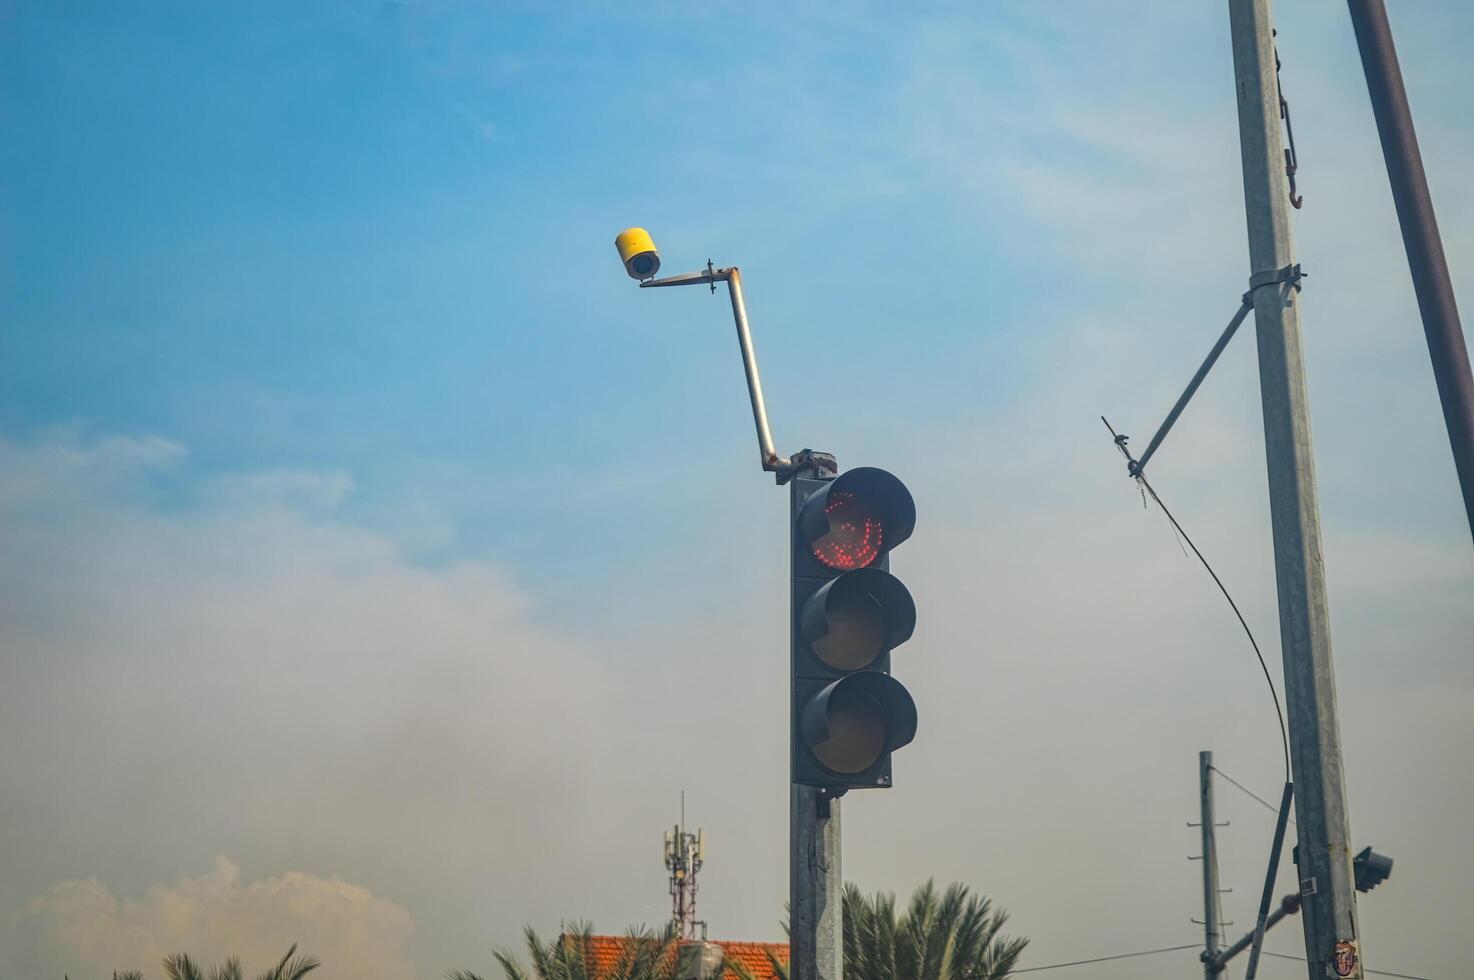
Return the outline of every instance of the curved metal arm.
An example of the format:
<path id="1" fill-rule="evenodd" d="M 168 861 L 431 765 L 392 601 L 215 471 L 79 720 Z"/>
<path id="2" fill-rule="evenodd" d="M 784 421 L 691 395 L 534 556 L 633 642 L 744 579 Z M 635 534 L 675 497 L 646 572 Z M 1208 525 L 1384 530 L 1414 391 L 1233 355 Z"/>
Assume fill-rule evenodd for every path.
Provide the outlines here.
<path id="1" fill-rule="evenodd" d="M 641 282 L 641 288 L 703 284 L 713 284 L 720 281 L 727 284 L 747 381 L 763 470 L 782 474 L 794 467 L 792 459 L 777 454 L 769 425 L 756 356 L 749 326 L 739 269 L 734 266 L 683 274 Z"/>

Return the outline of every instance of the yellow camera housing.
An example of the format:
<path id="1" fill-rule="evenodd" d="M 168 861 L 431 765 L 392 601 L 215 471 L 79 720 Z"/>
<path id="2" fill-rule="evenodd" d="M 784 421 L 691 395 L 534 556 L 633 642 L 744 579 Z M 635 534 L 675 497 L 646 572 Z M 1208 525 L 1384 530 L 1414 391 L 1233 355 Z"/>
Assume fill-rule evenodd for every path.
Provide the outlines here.
<path id="1" fill-rule="evenodd" d="M 616 237 L 615 244 L 628 275 L 634 279 L 642 281 L 654 278 L 660 267 L 659 253 L 650 235 L 644 228 L 632 227 L 623 231 Z"/>

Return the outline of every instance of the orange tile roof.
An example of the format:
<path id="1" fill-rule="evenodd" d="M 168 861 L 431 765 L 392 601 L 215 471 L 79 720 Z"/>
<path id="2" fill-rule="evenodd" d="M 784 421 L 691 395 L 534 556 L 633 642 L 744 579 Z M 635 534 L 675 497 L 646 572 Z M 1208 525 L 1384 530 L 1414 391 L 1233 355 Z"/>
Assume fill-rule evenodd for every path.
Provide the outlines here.
<path id="1" fill-rule="evenodd" d="M 787 943 L 739 942 L 713 940 L 714 944 L 720 946 L 724 953 L 724 963 L 737 963 L 743 966 L 758 980 L 777 980 L 768 956 L 770 951 L 785 963 L 789 958 L 789 947 Z M 605 977 L 617 964 L 629 941 L 626 936 L 604 935 L 589 936 L 589 958 L 594 977 Z M 724 969 L 723 980 L 735 980 L 735 975 Z M 573 937 L 565 936 L 564 941 L 571 941 Z"/>
<path id="2" fill-rule="evenodd" d="M 772 967 L 769 957 L 770 952 L 778 958 L 780 962 L 787 962 L 789 958 L 789 945 L 785 943 L 739 942 L 717 942 L 724 952 L 724 962 L 736 962 L 741 964 L 758 980 L 774 980 L 777 976 Z M 732 975 L 724 971 L 726 976 Z"/>

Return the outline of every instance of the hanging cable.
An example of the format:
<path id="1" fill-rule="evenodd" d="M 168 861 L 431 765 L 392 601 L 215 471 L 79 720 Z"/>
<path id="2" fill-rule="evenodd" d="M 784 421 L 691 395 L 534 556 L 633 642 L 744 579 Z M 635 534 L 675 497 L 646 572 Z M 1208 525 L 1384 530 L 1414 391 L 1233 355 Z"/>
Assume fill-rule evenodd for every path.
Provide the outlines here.
<path id="1" fill-rule="evenodd" d="M 1242 792 L 1258 802 L 1271 812 L 1278 814 L 1279 810 L 1271 803 L 1250 790 L 1216 765 L 1212 769 Z M 1291 817 L 1289 823 L 1294 824 L 1294 820 Z"/>
<path id="2" fill-rule="evenodd" d="M 1363 967 L 1364 973 L 1397 978 L 1404 980 L 1431 980 L 1429 978 L 1394 972 L 1381 971 Z M 1271 952 L 1266 950 L 1262 955 L 1283 959 L 1306 962 L 1304 957 L 1294 955 Z"/>
<path id="3" fill-rule="evenodd" d="M 1010 972 L 1014 974 L 1043 971 L 1075 966 L 1177 951 L 1200 948 L 1201 944 L 1196 943 L 1186 945 L 1162 948 L 1094 958 L 1020 969 L 1016 968 Z"/>
<path id="4" fill-rule="evenodd" d="M 1291 765 L 1286 724 L 1278 693 L 1266 662 L 1249 626 L 1236 603 L 1211 565 L 1161 499 L 1145 476 L 1139 463 L 1132 458 L 1126 446 L 1127 437 L 1116 432 L 1102 415 L 1101 420 L 1111 434 L 1116 445 L 1128 461 L 1128 469 L 1133 477 L 1159 507 L 1175 529 L 1187 543 L 1207 571 L 1230 606 L 1241 625 L 1254 651 L 1270 690 L 1279 725 L 1283 748 L 1286 782 L 1291 782 Z"/>

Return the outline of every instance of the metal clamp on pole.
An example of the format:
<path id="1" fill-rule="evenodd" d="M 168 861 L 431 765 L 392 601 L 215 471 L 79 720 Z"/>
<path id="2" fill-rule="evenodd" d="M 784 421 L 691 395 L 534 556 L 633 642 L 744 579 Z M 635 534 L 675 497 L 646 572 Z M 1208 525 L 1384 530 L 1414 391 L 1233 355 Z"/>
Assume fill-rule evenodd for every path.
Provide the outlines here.
<path id="1" fill-rule="evenodd" d="M 1250 290 L 1243 295 L 1244 302 L 1252 302 L 1252 297 L 1255 291 L 1265 286 L 1288 282 L 1292 284 L 1297 292 L 1302 289 L 1300 282 L 1309 275 L 1302 270 L 1300 263 L 1295 263 L 1276 270 L 1268 270 L 1255 273 L 1250 277 Z"/>

